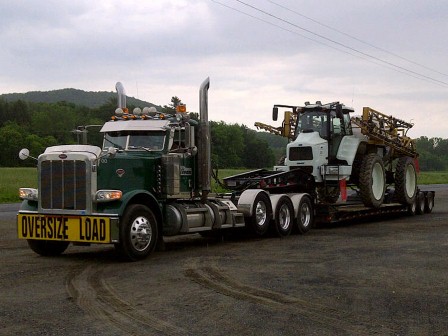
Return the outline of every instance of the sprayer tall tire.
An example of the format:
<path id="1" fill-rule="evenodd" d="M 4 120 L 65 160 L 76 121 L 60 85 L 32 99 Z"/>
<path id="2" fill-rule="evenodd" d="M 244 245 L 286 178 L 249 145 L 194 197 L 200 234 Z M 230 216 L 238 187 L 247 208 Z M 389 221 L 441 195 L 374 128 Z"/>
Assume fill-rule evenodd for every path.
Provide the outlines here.
<path id="1" fill-rule="evenodd" d="M 412 204 L 415 199 L 417 191 L 417 178 L 416 169 L 414 161 L 411 157 L 403 157 L 398 159 L 395 172 L 395 192 L 396 200 L 400 203 L 404 205 Z"/>
<path id="2" fill-rule="evenodd" d="M 381 158 L 375 153 L 370 153 L 364 157 L 363 161 L 362 161 L 359 179 L 359 185 L 361 198 L 365 206 L 376 208 L 380 207 L 384 200 L 386 184 L 384 163 Z"/>

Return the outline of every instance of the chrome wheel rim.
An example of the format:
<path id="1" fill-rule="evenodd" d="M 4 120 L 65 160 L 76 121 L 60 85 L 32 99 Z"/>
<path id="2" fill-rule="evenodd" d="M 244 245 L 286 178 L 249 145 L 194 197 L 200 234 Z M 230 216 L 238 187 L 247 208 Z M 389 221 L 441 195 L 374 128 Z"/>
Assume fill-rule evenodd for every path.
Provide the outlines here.
<path id="1" fill-rule="evenodd" d="M 265 203 L 260 201 L 261 202 L 258 202 L 255 209 L 256 223 L 259 226 L 263 226 L 266 221 L 267 215 L 267 210 L 266 205 Z"/>
<path id="2" fill-rule="evenodd" d="M 286 231 L 290 226 L 291 224 L 291 213 L 289 208 L 287 204 L 283 204 L 280 208 L 278 222 L 281 229 Z"/>
<path id="3" fill-rule="evenodd" d="M 300 212 L 300 220 L 302 224 L 303 227 L 308 227 L 310 223 L 311 219 L 311 211 L 310 207 L 307 203 L 303 203 L 305 204 L 302 204 Z"/>
<path id="4" fill-rule="evenodd" d="M 135 250 L 139 251 L 143 251 L 148 248 L 152 239 L 152 229 L 148 219 L 142 216 L 140 216 L 135 218 L 131 226 L 130 235 L 130 239 L 131 243 Z"/>

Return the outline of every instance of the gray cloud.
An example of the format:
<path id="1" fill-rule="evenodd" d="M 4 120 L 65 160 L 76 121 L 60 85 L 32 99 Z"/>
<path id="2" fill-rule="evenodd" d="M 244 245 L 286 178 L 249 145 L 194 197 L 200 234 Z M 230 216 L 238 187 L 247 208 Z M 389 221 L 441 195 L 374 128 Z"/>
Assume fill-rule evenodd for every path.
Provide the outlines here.
<path id="1" fill-rule="evenodd" d="M 113 90 L 116 81 L 124 81 L 128 94 L 159 104 L 167 104 L 173 94 L 180 97 L 194 110 L 198 108 L 197 87 L 207 75 L 212 77 L 210 97 L 212 119 L 251 125 L 256 121 L 270 123 L 270 110 L 273 103 L 301 104 L 306 100 L 341 101 L 354 106 L 360 113 L 362 106 L 369 106 L 404 119 L 413 119 L 416 125 L 411 136 L 447 136 L 441 119 L 446 113 L 447 86 L 433 84 L 401 73 L 362 55 L 356 57 L 334 49 L 344 48 L 305 32 L 299 26 L 366 53 L 448 83 L 448 77 L 405 61 L 354 40 L 265 1 L 246 0 L 250 4 L 287 21 L 293 25 L 255 11 L 232 0 L 218 1 L 271 23 L 266 23 L 208 0 L 104 1 L 17 1 L 0 3 L 1 19 L 0 52 L 0 91 L 6 93 L 74 87 L 87 90 Z M 444 73 L 448 73 L 445 59 L 448 49 L 444 34 L 448 29 L 448 3 L 444 1 L 353 1 L 308 1 L 274 0 L 280 4 L 344 32 Z M 330 47 L 309 40 L 301 35 L 323 42 Z M 356 52 L 344 49 L 352 55 Z"/>

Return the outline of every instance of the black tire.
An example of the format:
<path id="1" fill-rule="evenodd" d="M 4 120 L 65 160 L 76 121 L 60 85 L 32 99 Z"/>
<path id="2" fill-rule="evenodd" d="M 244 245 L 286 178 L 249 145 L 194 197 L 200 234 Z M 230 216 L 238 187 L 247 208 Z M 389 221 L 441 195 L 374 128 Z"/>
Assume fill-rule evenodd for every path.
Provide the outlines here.
<path id="1" fill-rule="evenodd" d="M 417 191 L 417 177 L 415 164 L 414 160 L 410 157 L 403 157 L 398 159 L 395 171 L 395 192 L 396 200 L 400 203 L 405 205 L 412 204 L 415 199 Z"/>
<path id="2" fill-rule="evenodd" d="M 414 202 L 412 204 L 408 205 L 408 207 L 407 211 L 408 215 L 412 216 L 416 215 L 416 200 L 414 200 Z"/>
<path id="3" fill-rule="evenodd" d="M 384 200 L 386 185 L 384 164 L 380 157 L 376 153 L 372 153 L 365 156 L 361 165 L 359 181 L 360 196 L 365 206 L 376 208 L 380 207 Z"/>
<path id="4" fill-rule="evenodd" d="M 362 162 L 362 158 L 360 155 L 356 155 L 352 165 L 352 172 L 349 181 L 352 184 L 359 186 L 359 179 L 361 168 Z"/>
<path id="5" fill-rule="evenodd" d="M 274 220 L 276 233 L 281 237 L 284 237 L 290 235 L 293 228 L 294 218 L 294 208 L 291 199 L 287 196 L 283 196 L 278 200 L 274 215 Z"/>
<path id="6" fill-rule="evenodd" d="M 115 246 L 119 254 L 126 260 L 135 261 L 143 259 L 149 256 L 155 249 L 158 236 L 158 228 L 156 218 L 153 212 L 146 206 L 138 204 L 134 204 L 129 206 L 122 217 L 120 225 L 120 242 Z"/>
<path id="7" fill-rule="evenodd" d="M 300 201 L 298 208 L 298 215 L 296 225 L 297 229 L 300 234 L 304 234 L 310 230 L 314 223 L 314 217 L 313 204 L 311 200 L 308 196 L 303 196 Z"/>
<path id="8" fill-rule="evenodd" d="M 270 200 L 268 196 L 265 192 L 260 192 L 256 197 L 253 203 L 252 214 L 250 217 L 246 217 L 245 221 L 247 224 L 250 231 L 254 234 L 258 236 L 263 236 L 268 231 L 270 222 L 272 217 L 272 206 Z"/>
<path id="9" fill-rule="evenodd" d="M 417 193 L 416 198 L 416 214 L 418 215 L 422 215 L 425 211 L 425 197 L 424 193 L 420 191 L 420 192 Z"/>
<path id="10" fill-rule="evenodd" d="M 427 213 L 431 213 L 434 206 L 434 192 L 430 192 L 432 191 L 426 193 L 425 202 L 425 207 L 424 212 Z"/>
<path id="11" fill-rule="evenodd" d="M 67 248 L 69 244 L 69 242 L 62 241 L 40 240 L 27 240 L 29 247 L 36 253 L 42 256 L 58 256 L 64 252 Z"/>

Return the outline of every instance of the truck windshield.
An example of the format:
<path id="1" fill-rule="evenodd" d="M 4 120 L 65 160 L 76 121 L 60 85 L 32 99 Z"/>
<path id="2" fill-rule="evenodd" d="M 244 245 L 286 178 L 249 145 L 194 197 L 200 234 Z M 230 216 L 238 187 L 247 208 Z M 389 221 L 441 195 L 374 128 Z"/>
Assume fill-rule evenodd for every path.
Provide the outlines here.
<path id="1" fill-rule="evenodd" d="M 163 131 L 140 131 L 126 132 L 120 131 L 122 132 L 112 132 L 106 133 L 104 139 L 103 150 L 106 150 L 110 147 L 114 147 L 118 149 L 133 150 L 158 151 L 163 150 L 165 141 L 166 133 Z"/>

